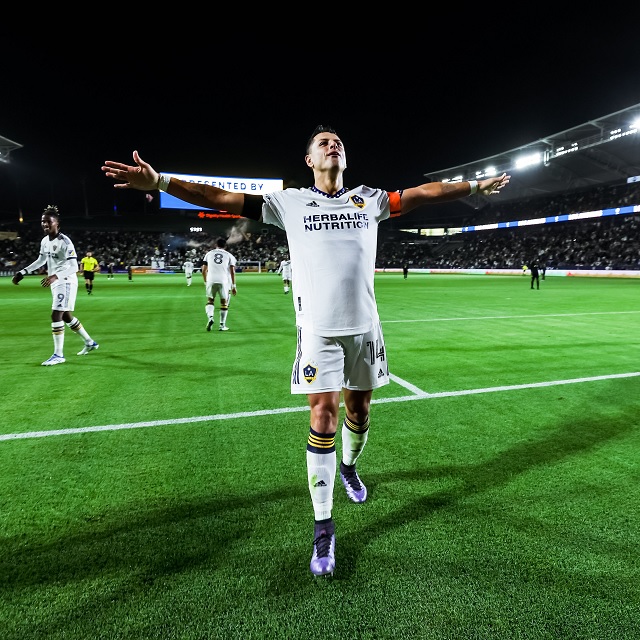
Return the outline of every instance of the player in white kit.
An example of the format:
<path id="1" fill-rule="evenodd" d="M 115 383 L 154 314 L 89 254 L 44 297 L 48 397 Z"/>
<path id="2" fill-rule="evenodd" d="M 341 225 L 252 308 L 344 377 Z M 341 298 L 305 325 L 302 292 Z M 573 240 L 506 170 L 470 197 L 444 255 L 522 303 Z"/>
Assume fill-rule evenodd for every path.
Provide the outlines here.
<path id="1" fill-rule="evenodd" d="M 477 193 L 487 196 L 500 191 L 510 180 L 506 174 L 491 178 L 453 183 L 433 182 L 393 192 L 361 185 L 351 189 L 344 186 L 343 175 L 347 165 L 344 144 L 332 127 L 319 125 L 307 142 L 305 162 L 313 172 L 314 184 L 309 188 L 291 188 L 261 196 L 232 192 L 201 183 L 194 183 L 159 174 L 134 151 L 134 166 L 107 160 L 102 168 L 107 176 L 118 181 L 114 187 L 144 190 L 159 189 L 197 206 L 221 210 L 278 226 L 286 231 L 292 266 L 292 291 L 297 327 L 298 345 L 291 378 L 291 393 L 307 394 L 310 410 L 310 428 L 306 448 L 308 486 L 314 511 L 314 535 L 310 570 L 315 576 L 331 575 L 335 568 L 335 527 L 332 515 L 334 482 L 337 469 L 336 440 L 341 392 L 346 413 L 342 422 L 340 476 L 348 497 L 353 503 L 363 503 L 367 498 L 367 489 L 356 471 L 356 462 L 365 447 L 369 433 L 372 390 L 389 383 L 389 366 L 374 293 L 374 279 L 378 224 L 392 215 L 402 215 L 422 205 L 452 201 Z"/>
<path id="2" fill-rule="evenodd" d="M 47 235 L 42 239 L 39 257 L 28 266 L 15 273 L 11 281 L 17 285 L 28 273 L 33 272 L 46 264 L 48 275 L 41 280 L 42 287 L 50 287 L 53 299 L 52 304 L 51 324 L 54 346 L 54 354 L 41 364 L 45 367 L 65 363 L 64 350 L 64 342 L 65 324 L 84 339 L 84 347 L 76 355 L 84 355 L 99 348 L 98 343 L 93 340 L 73 313 L 77 296 L 78 286 L 77 272 L 78 268 L 77 254 L 70 238 L 59 231 L 59 215 L 57 206 L 47 206 L 41 218 L 41 227 Z"/>
<path id="3" fill-rule="evenodd" d="M 278 268 L 277 273 L 281 274 L 282 277 L 284 293 L 288 294 L 290 290 L 292 275 L 291 260 L 285 257 L 281 262 Z"/>
<path id="4" fill-rule="evenodd" d="M 183 268 L 187 284 L 187 286 L 191 286 L 192 282 L 192 278 L 194 269 L 194 265 L 193 261 L 188 257 L 183 264 Z"/>
<path id="5" fill-rule="evenodd" d="M 229 306 L 230 294 L 237 295 L 237 289 L 235 279 L 235 272 L 236 258 L 226 250 L 226 240 L 220 237 L 216 241 L 216 246 L 205 254 L 203 261 L 202 273 L 206 289 L 207 302 L 205 309 L 207 316 L 206 330 L 210 332 L 214 323 L 215 297 L 219 297 L 219 331 L 228 331 L 226 323 Z"/>

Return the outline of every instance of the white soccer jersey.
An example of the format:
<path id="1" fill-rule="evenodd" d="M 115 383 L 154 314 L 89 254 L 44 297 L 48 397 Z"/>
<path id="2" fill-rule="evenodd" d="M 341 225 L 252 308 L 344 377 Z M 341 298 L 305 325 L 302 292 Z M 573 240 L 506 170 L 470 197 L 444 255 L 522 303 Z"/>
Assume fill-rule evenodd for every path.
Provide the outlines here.
<path id="1" fill-rule="evenodd" d="M 59 280 L 73 281 L 77 281 L 78 264 L 76 251 L 70 238 L 63 233 L 59 233 L 52 241 L 48 235 L 43 238 L 41 242 L 40 254 L 36 260 L 25 268 L 29 274 L 45 264 L 47 267 L 47 274 L 50 276 L 55 274 Z"/>
<path id="2" fill-rule="evenodd" d="M 386 191 L 363 186 L 343 191 L 330 197 L 314 188 L 288 189 L 264 195 L 262 221 L 281 228 L 286 231 L 292 267 L 293 300 L 297 325 L 321 336 L 353 335 L 368 332 L 379 320 L 374 291 L 374 281 L 378 228 L 378 223 L 390 216 L 390 200 Z"/>
<path id="3" fill-rule="evenodd" d="M 282 274 L 282 279 L 291 281 L 292 271 L 291 264 L 291 260 L 282 260 L 278 269 L 277 273 Z"/>
<path id="4" fill-rule="evenodd" d="M 236 265 L 236 258 L 230 253 L 224 249 L 220 248 L 214 248 L 207 252 L 204 257 L 204 261 L 207 265 L 207 283 L 222 283 L 229 284 L 231 280 L 229 267 Z"/>
<path id="5" fill-rule="evenodd" d="M 188 260 L 183 263 L 184 274 L 185 273 L 186 275 L 190 275 L 193 273 L 194 265 L 192 261 Z"/>

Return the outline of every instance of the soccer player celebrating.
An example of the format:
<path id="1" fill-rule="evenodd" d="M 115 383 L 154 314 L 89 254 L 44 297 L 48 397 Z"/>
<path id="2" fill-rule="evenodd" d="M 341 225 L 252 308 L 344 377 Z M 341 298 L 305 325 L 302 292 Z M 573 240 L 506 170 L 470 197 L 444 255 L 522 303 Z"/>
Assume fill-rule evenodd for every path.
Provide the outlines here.
<path id="1" fill-rule="evenodd" d="M 389 383 L 389 367 L 374 291 L 374 279 L 378 224 L 393 214 L 402 215 L 422 205 L 452 201 L 477 193 L 487 196 L 498 192 L 509 183 L 509 175 L 455 183 L 433 182 L 393 192 L 361 185 L 351 188 L 344 186 L 343 175 L 347 165 L 344 143 L 332 127 L 319 125 L 308 139 L 304 161 L 313 173 L 313 185 L 307 188 L 291 188 L 259 196 L 227 191 L 210 185 L 186 181 L 160 174 L 133 151 L 134 166 L 107 160 L 102 168 L 106 176 L 117 181 L 114 187 L 144 190 L 159 189 L 199 207 L 223 210 L 279 227 L 286 232 L 293 273 L 293 297 L 297 328 L 297 349 L 291 377 L 291 393 L 306 394 L 310 409 L 310 428 L 306 446 L 307 479 L 314 513 L 313 548 L 310 569 L 315 576 L 332 575 L 335 568 L 335 527 L 332 515 L 334 484 L 337 468 L 336 443 L 341 393 L 345 409 L 341 430 L 340 479 L 352 503 L 364 503 L 369 495 L 356 470 L 356 463 L 369 437 L 372 390 Z"/>

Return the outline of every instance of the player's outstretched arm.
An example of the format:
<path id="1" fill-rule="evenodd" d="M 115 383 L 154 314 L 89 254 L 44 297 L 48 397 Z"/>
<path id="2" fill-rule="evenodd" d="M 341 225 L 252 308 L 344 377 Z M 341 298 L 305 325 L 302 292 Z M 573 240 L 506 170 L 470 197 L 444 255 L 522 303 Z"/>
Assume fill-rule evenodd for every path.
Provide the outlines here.
<path id="1" fill-rule="evenodd" d="M 201 207 L 227 211 L 234 214 L 243 215 L 243 209 L 245 201 L 244 194 L 226 191 L 217 187 L 193 182 L 189 182 L 173 177 L 164 176 L 156 171 L 150 164 L 142 160 L 138 152 L 134 150 L 133 155 L 135 166 L 109 160 L 105 161 L 102 169 L 108 177 L 118 181 L 113 187 L 147 191 L 161 189 L 179 199 Z"/>
<path id="2" fill-rule="evenodd" d="M 504 173 L 500 176 L 494 177 L 478 181 L 477 193 L 486 196 L 499 193 L 510 181 L 510 175 Z"/>
<path id="3" fill-rule="evenodd" d="M 106 160 L 102 168 L 106 175 L 108 177 L 118 181 L 114 186 L 115 188 L 143 190 L 148 191 L 153 190 L 158 188 L 158 183 L 159 175 L 150 164 L 143 161 L 138 152 L 134 150 L 133 155 L 135 166 L 113 161 Z"/>
<path id="4" fill-rule="evenodd" d="M 504 173 L 502 175 L 477 181 L 466 181 L 454 183 L 433 182 L 406 189 L 402 192 L 402 214 L 405 214 L 419 206 L 454 201 L 477 193 L 486 196 L 499 193 L 510 181 L 510 176 Z"/>

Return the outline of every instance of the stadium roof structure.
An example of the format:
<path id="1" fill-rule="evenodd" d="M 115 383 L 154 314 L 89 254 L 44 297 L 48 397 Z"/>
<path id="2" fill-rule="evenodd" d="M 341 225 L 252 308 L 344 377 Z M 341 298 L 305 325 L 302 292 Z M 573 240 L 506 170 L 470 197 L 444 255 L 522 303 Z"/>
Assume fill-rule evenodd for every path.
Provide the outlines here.
<path id="1" fill-rule="evenodd" d="M 459 181 L 477 179 L 507 172 L 511 177 L 508 187 L 500 193 L 499 199 L 501 204 L 603 185 L 627 182 L 634 178 L 640 181 L 640 103 L 625 109 L 543 138 L 517 148 L 461 165 L 424 174 L 428 181 Z M 424 216 L 416 215 L 413 220 L 422 220 L 429 223 L 422 226 L 433 227 L 445 220 L 448 227 L 463 226 L 457 223 L 472 216 L 468 206 L 479 211 L 493 199 L 479 195 L 450 203 L 461 206 L 454 210 L 448 209 L 448 215 L 442 217 L 440 207 L 435 207 L 432 216 L 427 206 L 418 210 Z"/>
<path id="2" fill-rule="evenodd" d="M 23 147 L 23 145 L 2 136 L 0 136 L 0 161 L 8 161 L 11 151 L 18 149 Z"/>

